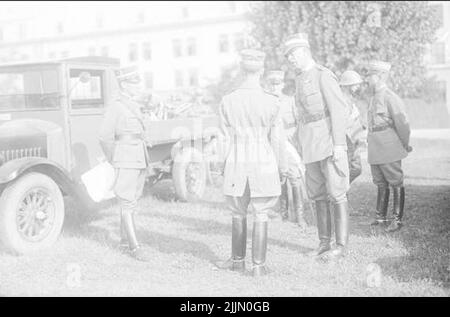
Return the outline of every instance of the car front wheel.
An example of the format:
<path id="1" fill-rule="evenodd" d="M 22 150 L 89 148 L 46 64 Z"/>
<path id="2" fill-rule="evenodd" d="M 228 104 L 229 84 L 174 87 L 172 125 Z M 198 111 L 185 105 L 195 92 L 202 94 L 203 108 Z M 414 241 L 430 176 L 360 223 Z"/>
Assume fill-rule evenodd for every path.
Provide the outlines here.
<path id="1" fill-rule="evenodd" d="M 10 251 L 17 254 L 30 253 L 49 247 L 55 243 L 61 231 L 64 219 L 64 203 L 61 191 L 58 186 L 52 179 L 45 175 L 40 173 L 28 173 L 8 185 L 2 193 L 0 197 L 0 242 Z"/>

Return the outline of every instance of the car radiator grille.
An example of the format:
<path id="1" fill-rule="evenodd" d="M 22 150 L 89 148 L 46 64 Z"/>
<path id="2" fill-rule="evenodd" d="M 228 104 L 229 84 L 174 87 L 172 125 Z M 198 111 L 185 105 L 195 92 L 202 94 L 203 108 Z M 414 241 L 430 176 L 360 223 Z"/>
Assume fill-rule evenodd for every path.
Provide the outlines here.
<path id="1" fill-rule="evenodd" d="M 45 152 L 42 147 L 29 147 L 31 148 L 12 149 L 4 150 L 0 150 L 0 159 L 4 162 L 25 157 L 45 157 Z"/>

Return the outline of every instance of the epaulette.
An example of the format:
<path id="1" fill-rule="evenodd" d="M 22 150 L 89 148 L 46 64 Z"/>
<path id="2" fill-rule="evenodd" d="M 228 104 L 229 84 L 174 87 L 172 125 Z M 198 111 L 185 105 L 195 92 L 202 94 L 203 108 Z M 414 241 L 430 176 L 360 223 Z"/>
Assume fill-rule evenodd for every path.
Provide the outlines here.
<path id="1" fill-rule="evenodd" d="M 330 73 L 334 79 L 338 80 L 337 76 L 328 68 L 322 65 L 318 64 L 316 64 L 316 68 L 321 71 Z"/>

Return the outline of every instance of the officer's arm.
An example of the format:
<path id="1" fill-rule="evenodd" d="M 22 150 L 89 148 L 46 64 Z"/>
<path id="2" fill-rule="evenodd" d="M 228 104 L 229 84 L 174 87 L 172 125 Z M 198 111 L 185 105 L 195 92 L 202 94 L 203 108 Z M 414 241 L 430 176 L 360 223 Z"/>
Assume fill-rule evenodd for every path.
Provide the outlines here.
<path id="1" fill-rule="evenodd" d="M 287 172 L 288 168 L 287 159 L 287 155 L 286 146 L 287 138 L 283 124 L 281 111 L 280 110 L 279 100 L 276 98 L 276 111 L 274 114 L 274 120 L 273 118 L 270 134 L 271 140 L 271 144 L 274 151 L 280 173 L 284 176 Z"/>
<path id="2" fill-rule="evenodd" d="M 321 79 L 321 90 L 328 108 L 330 115 L 332 130 L 333 146 L 346 146 L 346 139 L 347 117 L 346 102 L 343 94 L 338 84 L 336 77 L 331 73 L 327 71 L 322 72 Z"/>
<path id="3" fill-rule="evenodd" d="M 112 104 L 107 107 L 100 130 L 99 137 L 100 135 L 100 144 L 105 155 L 107 160 L 110 162 L 112 161 L 114 148 L 115 136 L 115 130 L 118 118 L 116 104 Z"/>
<path id="4" fill-rule="evenodd" d="M 228 118 L 225 111 L 225 102 L 223 98 L 219 108 L 219 127 L 218 144 L 217 142 L 219 156 L 219 160 L 223 163 L 226 159 L 230 150 L 231 140 L 229 131 L 230 125 Z"/>
<path id="5" fill-rule="evenodd" d="M 410 132 L 410 127 L 406 113 L 404 104 L 401 98 L 397 96 L 391 95 L 387 95 L 386 98 L 388 110 L 394 123 L 395 128 L 400 139 L 406 150 L 409 146 Z"/>

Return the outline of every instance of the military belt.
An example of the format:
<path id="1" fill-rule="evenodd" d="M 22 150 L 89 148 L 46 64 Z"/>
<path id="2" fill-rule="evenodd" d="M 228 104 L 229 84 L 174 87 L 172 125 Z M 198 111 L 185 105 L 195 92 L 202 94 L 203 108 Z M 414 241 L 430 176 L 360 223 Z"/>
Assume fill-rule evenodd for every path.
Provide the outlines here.
<path id="1" fill-rule="evenodd" d="M 378 132 L 386 130 L 390 128 L 392 128 L 392 126 L 390 125 L 376 125 L 378 126 L 374 126 L 370 128 L 369 129 L 370 132 Z"/>
<path id="2" fill-rule="evenodd" d="M 138 140 L 143 141 L 144 139 L 142 134 L 119 134 L 121 135 L 116 135 L 115 138 L 116 141 L 134 141 Z"/>
<path id="3" fill-rule="evenodd" d="M 330 115 L 328 110 L 325 110 L 325 111 L 309 114 L 303 114 L 302 117 L 302 122 L 305 124 L 318 121 L 328 117 Z"/>
<path id="4" fill-rule="evenodd" d="M 284 125 L 284 128 L 287 129 L 288 129 L 296 127 L 296 123 L 294 121 L 293 123 L 287 124 Z"/>

